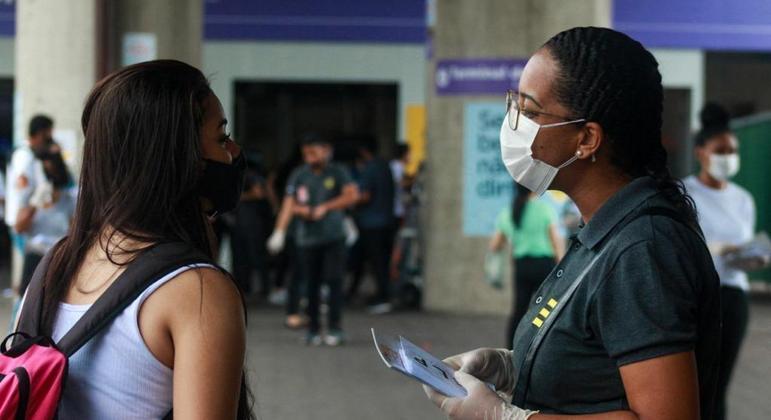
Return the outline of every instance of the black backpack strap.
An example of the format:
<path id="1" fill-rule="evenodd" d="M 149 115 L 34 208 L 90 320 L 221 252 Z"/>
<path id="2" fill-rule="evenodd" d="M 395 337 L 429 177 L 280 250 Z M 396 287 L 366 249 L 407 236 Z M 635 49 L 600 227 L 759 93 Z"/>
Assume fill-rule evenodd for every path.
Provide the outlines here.
<path id="1" fill-rule="evenodd" d="M 108 325 L 148 287 L 162 277 L 182 267 L 194 264 L 210 264 L 217 266 L 207 256 L 184 243 L 165 243 L 154 246 L 138 255 L 136 259 L 130 263 L 125 270 L 63 337 L 57 344 L 63 353 L 68 357 L 75 353 L 92 338 Z"/>
<path id="2" fill-rule="evenodd" d="M 36 268 L 24 295 L 24 301 L 18 316 L 19 321 L 16 330 L 27 334 L 33 337 L 40 335 L 39 327 L 42 314 L 44 281 L 46 273 L 53 255 L 60 243 L 47 252 Z M 23 340 L 21 336 L 15 336 L 13 343 L 15 344 Z"/>
<path id="3" fill-rule="evenodd" d="M 647 207 L 628 216 L 613 230 L 609 239 L 602 248 L 585 267 L 584 269 L 563 294 L 549 316 L 538 330 L 532 339 L 518 376 L 518 382 L 524 383 L 524 386 L 517 386 L 511 402 L 518 406 L 522 406 L 526 403 L 526 399 L 529 386 L 529 382 L 535 356 L 546 335 L 563 309 L 570 300 L 588 273 L 609 247 L 609 242 L 627 226 L 635 220 L 644 216 L 663 216 L 674 220 L 684 225 L 693 231 L 703 242 L 704 238 L 700 229 L 674 209 L 666 207 Z"/>

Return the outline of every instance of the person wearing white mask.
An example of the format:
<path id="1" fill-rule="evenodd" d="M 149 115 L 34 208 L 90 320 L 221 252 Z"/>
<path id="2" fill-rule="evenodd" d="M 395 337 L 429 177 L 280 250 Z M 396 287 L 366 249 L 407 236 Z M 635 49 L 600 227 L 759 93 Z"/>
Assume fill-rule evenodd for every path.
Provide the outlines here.
<path id="1" fill-rule="evenodd" d="M 700 225 L 710 249 L 721 283 L 721 309 L 723 324 L 721 335 L 721 347 L 716 415 L 717 420 L 725 419 L 727 387 L 747 328 L 749 313 L 747 293 L 749 286 L 747 274 L 740 267 L 732 266 L 726 256 L 739 246 L 751 240 L 755 231 L 756 213 L 754 200 L 748 191 L 729 180 L 740 170 L 737 138 L 729 128 L 729 114 L 719 105 L 708 102 L 700 112 L 702 127 L 695 137 L 695 154 L 700 166 L 700 173 L 685 178 L 684 183 L 697 208 Z"/>
<path id="2" fill-rule="evenodd" d="M 530 58 L 521 75 L 518 92 L 509 92 L 500 137 L 503 162 L 514 180 L 539 195 L 549 188 L 565 192 L 578 206 L 583 226 L 572 238 L 567 253 L 533 295 L 513 338 L 513 350 L 481 348 L 445 359 L 457 371 L 454 378 L 468 391 L 465 398 L 450 398 L 426 387 L 429 398 L 452 420 L 480 420 L 643 419 L 671 420 L 712 418 L 719 347 L 719 280 L 697 222 L 695 210 L 681 182 L 671 176 L 661 139 L 663 91 L 657 60 L 638 42 L 624 34 L 607 28 L 583 27 L 566 30 L 552 37 Z"/>

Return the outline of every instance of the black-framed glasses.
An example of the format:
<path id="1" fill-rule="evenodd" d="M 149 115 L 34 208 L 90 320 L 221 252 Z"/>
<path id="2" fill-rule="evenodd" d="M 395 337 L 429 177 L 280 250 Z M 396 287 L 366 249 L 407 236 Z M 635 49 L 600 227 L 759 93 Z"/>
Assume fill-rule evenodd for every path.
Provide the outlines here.
<path id="1" fill-rule="evenodd" d="M 519 125 L 520 115 L 521 114 L 530 119 L 535 118 L 540 115 L 553 117 L 563 120 L 562 122 L 540 125 L 541 128 L 555 127 L 585 121 L 583 118 L 576 119 L 529 109 L 523 109 L 520 105 L 520 99 L 521 95 L 516 91 L 509 89 L 506 93 L 506 116 L 509 126 L 512 130 L 516 131 Z"/>

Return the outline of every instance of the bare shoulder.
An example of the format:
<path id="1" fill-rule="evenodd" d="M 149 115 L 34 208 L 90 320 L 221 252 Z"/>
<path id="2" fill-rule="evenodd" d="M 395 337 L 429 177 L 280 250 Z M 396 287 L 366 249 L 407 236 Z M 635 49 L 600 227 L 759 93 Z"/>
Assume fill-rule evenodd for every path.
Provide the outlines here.
<path id="1" fill-rule="evenodd" d="M 201 267 L 184 271 L 166 283 L 150 296 L 145 305 L 156 306 L 164 313 L 160 316 L 171 326 L 177 322 L 196 317 L 197 321 L 231 322 L 235 321 L 237 325 L 239 318 L 243 323 L 244 315 L 241 294 L 231 278 L 219 270 L 207 267 Z"/>

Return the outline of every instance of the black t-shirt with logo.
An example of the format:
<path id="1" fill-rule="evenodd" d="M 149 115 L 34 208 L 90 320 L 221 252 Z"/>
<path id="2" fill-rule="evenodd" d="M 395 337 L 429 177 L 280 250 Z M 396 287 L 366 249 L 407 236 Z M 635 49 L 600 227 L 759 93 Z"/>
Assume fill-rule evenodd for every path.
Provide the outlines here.
<path id="1" fill-rule="evenodd" d="M 545 413 L 588 414 L 629 408 L 619 370 L 624 365 L 679 352 L 694 351 L 697 363 L 702 418 L 710 418 L 715 393 L 720 330 L 719 281 L 710 256 L 698 233 L 681 223 L 663 215 L 644 215 L 623 226 L 622 222 L 634 212 L 649 207 L 673 207 L 657 190 L 652 178 L 644 177 L 635 180 L 609 199 L 571 241 L 568 253 L 531 298 L 531 306 L 516 330 L 513 346 L 513 363 L 519 379 L 517 385 L 523 408 L 539 410 Z M 555 320 L 535 353 L 528 377 L 524 362 L 532 340 L 573 281 L 605 245 L 609 248 L 599 258 Z"/>
<path id="2" fill-rule="evenodd" d="M 328 163 L 318 173 L 314 173 L 309 165 L 302 165 L 292 172 L 287 183 L 286 194 L 293 197 L 297 204 L 309 206 L 312 208 L 337 197 L 341 195 L 343 187 L 353 182 L 345 167 L 332 163 Z M 311 221 L 303 219 L 296 219 L 295 239 L 298 246 L 305 247 L 321 245 L 344 239 L 345 235 L 343 226 L 344 214 L 341 210 L 331 210 L 320 221 Z"/>

